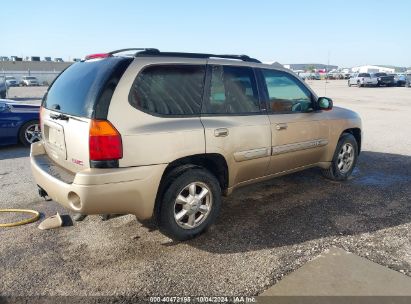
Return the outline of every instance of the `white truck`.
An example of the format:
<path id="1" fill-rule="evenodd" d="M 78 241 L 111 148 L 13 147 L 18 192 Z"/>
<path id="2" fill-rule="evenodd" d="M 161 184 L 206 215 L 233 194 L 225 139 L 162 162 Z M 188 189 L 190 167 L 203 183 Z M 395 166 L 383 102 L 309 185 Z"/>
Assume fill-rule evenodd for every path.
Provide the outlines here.
<path id="1" fill-rule="evenodd" d="M 374 77 L 372 77 L 370 73 L 354 73 L 348 80 L 348 86 L 350 87 L 353 85 L 355 85 L 359 87 L 372 86 L 377 86 L 378 84 L 378 79 Z"/>

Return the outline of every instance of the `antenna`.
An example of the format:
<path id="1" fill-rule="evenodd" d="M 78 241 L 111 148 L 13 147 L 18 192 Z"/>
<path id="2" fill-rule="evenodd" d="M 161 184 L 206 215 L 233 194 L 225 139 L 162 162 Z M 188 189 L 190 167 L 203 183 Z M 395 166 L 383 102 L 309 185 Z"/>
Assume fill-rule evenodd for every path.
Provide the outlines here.
<path id="1" fill-rule="evenodd" d="M 327 90 L 328 76 L 328 71 L 330 63 L 330 51 L 328 50 L 327 66 L 325 70 L 326 70 L 326 76 L 325 87 L 325 91 L 324 96 L 328 95 L 327 94 Z"/>

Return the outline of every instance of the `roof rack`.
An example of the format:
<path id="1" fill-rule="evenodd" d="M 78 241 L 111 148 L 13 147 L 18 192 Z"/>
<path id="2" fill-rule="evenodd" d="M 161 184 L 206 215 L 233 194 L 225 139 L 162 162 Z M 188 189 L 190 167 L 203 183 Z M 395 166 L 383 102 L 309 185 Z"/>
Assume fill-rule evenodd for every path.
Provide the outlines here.
<path id="1" fill-rule="evenodd" d="M 173 52 L 161 52 L 157 49 L 151 49 L 145 48 L 147 49 L 124 49 L 127 50 L 138 50 L 140 51 L 135 53 L 135 57 L 148 57 L 152 56 L 169 57 L 192 58 L 218 58 L 233 59 L 240 60 L 248 62 L 262 63 L 258 60 L 250 57 L 246 55 L 225 55 L 217 54 L 195 53 Z M 119 51 L 114 51 L 117 52 Z"/>

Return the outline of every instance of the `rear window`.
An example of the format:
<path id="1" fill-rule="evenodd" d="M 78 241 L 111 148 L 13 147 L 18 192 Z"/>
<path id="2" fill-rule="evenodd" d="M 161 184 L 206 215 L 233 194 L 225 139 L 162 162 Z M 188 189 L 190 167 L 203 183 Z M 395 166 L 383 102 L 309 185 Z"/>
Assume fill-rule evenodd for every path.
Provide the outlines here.
<path id="1" fill-rule="evenodd" d="M 106 119 L 108 110 L 112 95 L 118 83 L 124 72 L 131 62 L 133 58 L 114 57 L 104 59 L 78 62 L 73 64 L 60 74 L 50 87 L 43 100 L 43 106 L 49 109 L 71 115 L 75 116 L 91 118 Z"/>
<path id="2" fill-rule="evenodd" d="M 134 82 L 129 95 L 129 101 L 132 106 L 145 112 L 162 115 L 199 115 L 200 113 L 205 74 L 205 66 L 199 65 L 156 65 L 148 67 L 138 74 Z"/>

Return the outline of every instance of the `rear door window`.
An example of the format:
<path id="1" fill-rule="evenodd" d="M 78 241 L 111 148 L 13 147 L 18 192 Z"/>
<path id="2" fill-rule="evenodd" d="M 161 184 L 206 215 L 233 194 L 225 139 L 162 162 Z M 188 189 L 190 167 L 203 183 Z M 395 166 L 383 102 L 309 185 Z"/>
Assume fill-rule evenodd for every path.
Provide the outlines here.
<path id="1" fill-rule="evenodd" d="M 160 115 L 173 115 L 177 116 L 200 115 L 201 104 L 205 78 L 205 66 L 201 65 L 154 65 L 146 68 L 138 74 L 134 82 L 129 95 L 129 103 L 134 107 L 148 113 Z"/>
<path id="2" fill-rule="evenodd" d="M 98 118 L 103 119 L 107 118 L 107 114 L 112 95 L 122 75 L 131 62 L 132 58 L 116 57 L 101 59 L 78 62 L 73 64 L 60 74 L 49 89 L 43 100 L 43 106 L 48 109 L 75 116 L 91 118 Z"/>
<path id="3" fill-rule="evenodd" d="M 230 115 L 256 113 L 260 112 L 259 100 L 256 82 L 253 70 L 247 67 L 221 66 L 211 66 L 211 79 L 208 94 L 204 104 L 203 113 L 206 114 L 228 114 Z"/>

